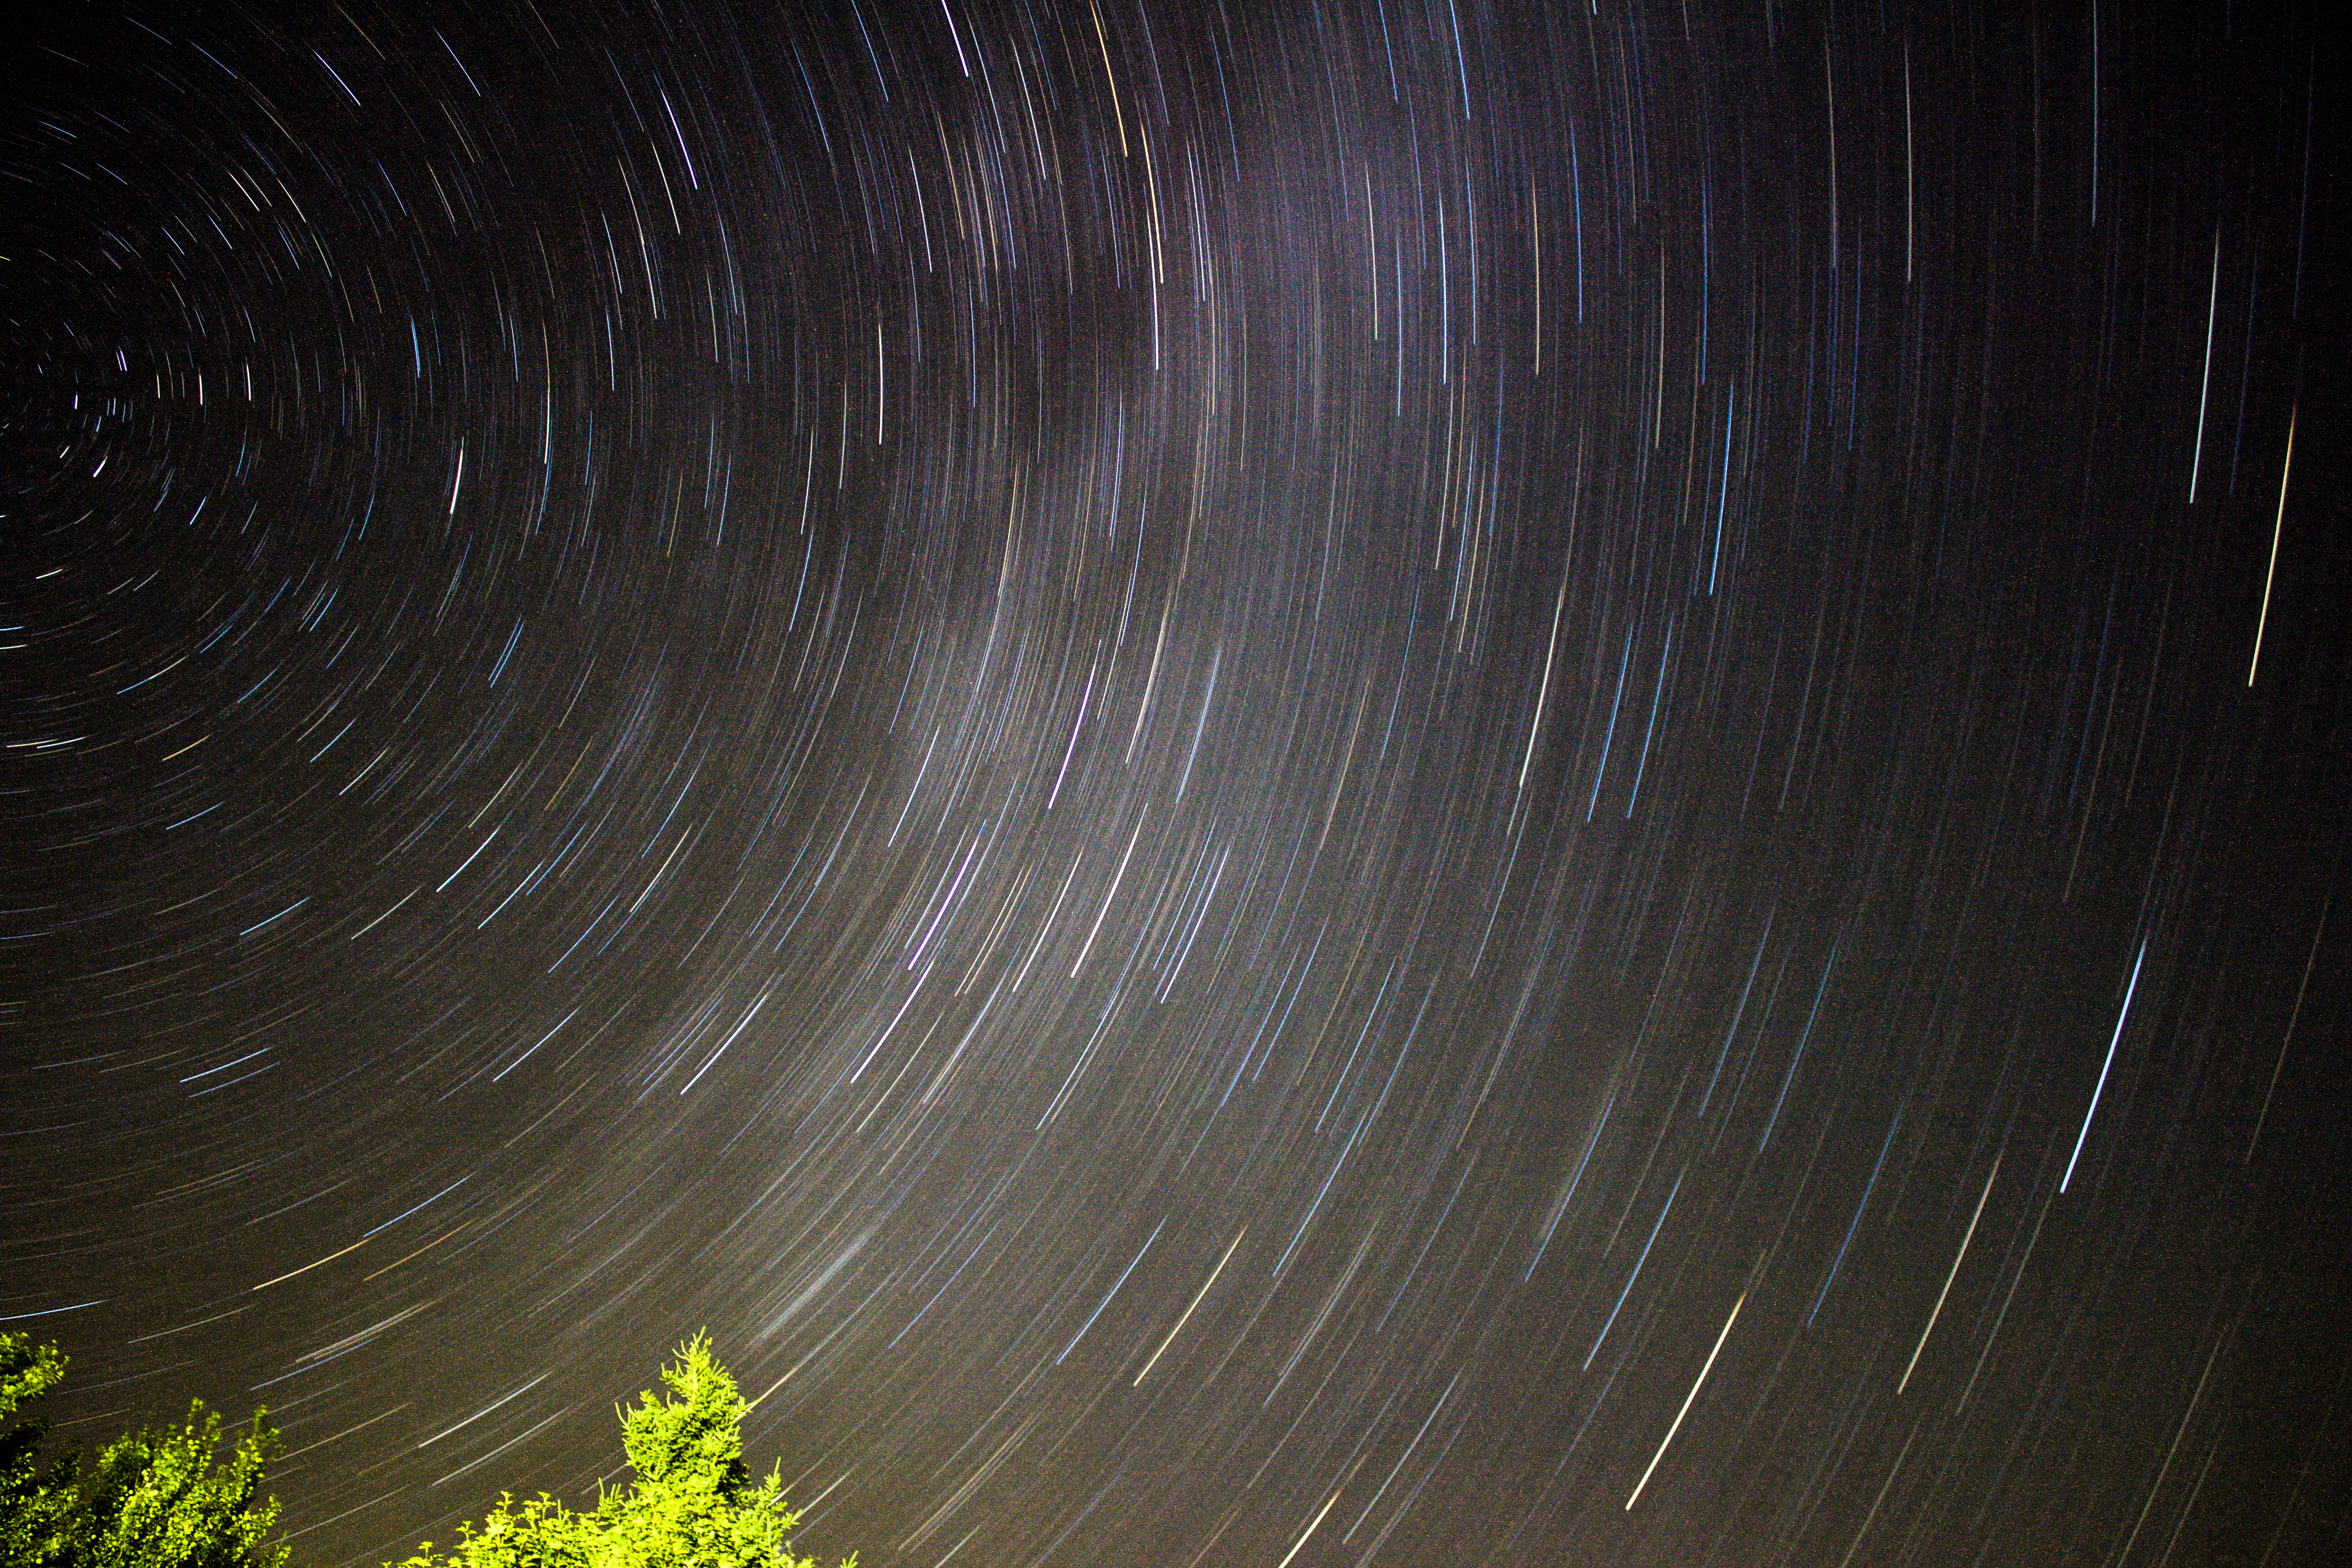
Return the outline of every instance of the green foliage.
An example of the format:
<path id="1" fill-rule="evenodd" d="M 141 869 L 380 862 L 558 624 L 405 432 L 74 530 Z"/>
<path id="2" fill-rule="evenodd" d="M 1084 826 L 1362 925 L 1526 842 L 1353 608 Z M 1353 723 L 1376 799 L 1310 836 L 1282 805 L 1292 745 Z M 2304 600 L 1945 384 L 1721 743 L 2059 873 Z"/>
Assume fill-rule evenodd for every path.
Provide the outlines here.
<path id="1" fill-rule="evenodd" d="M 48 1426 L 45 1420 L 28 1417 L 0 1432 L 0 1562 L 42 1568 L 60 1563 L 66 1520 L 71 1511 L 72 1489 L 56 1468 L 45 1475 L 38 1467 L 34 1454 Z M 0 1334 L 0 1421 L 15 1415 L 22 1404 L 39 1397 L 62 1379 L 67 1359 L 52 1344 L 35 1348 L 26 1335 Z"/>
<path id="2" fill-rule="evenodd" d="M 677 1351 L 678 1362 L 659 1373 L 673 1398 L 646 1390 L 636 1407 L 621 1410 L 625 1452 L 637 1480 L 629 1488 L 604 1490 L 593 1511 L 576 1514 L 546 1494 L 519 1504 L 507 1493 L 478 1530 L 462 1524 L 458 1549 L 446 1560 L 434 1553 L 429 1541 L 397 1568 L 815 1568 L 814 1559 L 792 1556 L 787 1538 L 798 1517 L 784 1506 L 777 1469 L 754 1486 L 741 1457 L 740 1421 L 747 1408 L 730 1375 L 712 1358 L 706 1336 L 698 1334 Z"/>
<path id="3" fill-rule="evenodd" d="M 225 1463 L 214 1462 L 222 1436 L 220 1417 L 196 1401 L 184 1423 L 130 1434 L 107 1446 L 85 1469 L 81 1455 L 70 1451 L 42 1471 L 34 1456 L 47 1422 L 27 1418 L 0 1435 L 0 1561 L 12 1568 L 282 1568 L 289 1551 L 263 1543 L 279 1511 L 275 1498 L 255 1502 L 265 1466 L 280 1449 L 260 1410 Z M 51 1344 L 35 1348 L 25 1335 L 0 1335 L 0 1419 L 54 1386 L 63 1375 L 67 1360 Z"/>

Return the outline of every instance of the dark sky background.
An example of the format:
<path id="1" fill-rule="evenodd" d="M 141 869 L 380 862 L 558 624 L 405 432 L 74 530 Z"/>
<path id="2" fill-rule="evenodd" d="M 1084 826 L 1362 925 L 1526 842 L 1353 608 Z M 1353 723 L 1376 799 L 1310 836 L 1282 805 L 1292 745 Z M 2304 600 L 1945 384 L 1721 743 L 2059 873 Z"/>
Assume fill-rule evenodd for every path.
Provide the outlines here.
<path id="1" fill-rule="evenodd" d="M 2338 99 L 2316 7 L 1514 5 L 1486 0 L 350 5 L 68 6 L 16 26 L 0 117 L 0 391 L 6 445 L 0 582 L 0 1319 L 72 1354 L 58 1436 L 88 1441 L 205 1400 L 283 1426 L 282 1526 L 304 1563 L 377 1563 L 515 1489 L 583 1500 L 621 1462 L 613 1408 L 700 1325 L 756 1404 L 748 1447 L 804 1507 L 802 1549 L 905 1565 L 2326 1563 L 2352 1524 L 2347 1207 L 2346 565 L 2336 493 Z"/>

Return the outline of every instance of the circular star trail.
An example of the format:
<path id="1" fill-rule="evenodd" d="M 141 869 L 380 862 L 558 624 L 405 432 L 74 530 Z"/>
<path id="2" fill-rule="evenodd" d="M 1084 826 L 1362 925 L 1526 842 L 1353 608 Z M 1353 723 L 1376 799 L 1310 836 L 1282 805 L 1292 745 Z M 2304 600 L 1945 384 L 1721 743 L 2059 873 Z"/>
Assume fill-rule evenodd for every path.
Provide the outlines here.
<path id="1" fill-rule="evenodd" d="M 751 1397 L 748 1449 L 803 1509 L 800 1548 L 888 1565 L 2323 1563 L 2340 1548 L 2352 1404 L 2344 1362 L 2346 576 L 2335 531 L 2336 102 L 2310 9 L 1493 5 L 1454 0 L 783 5 L 485 3 L 59 7 L 12 47 L 1 130 L 0 1320 L 72 1355 L 57 1436 L 87 1440 L 206 1401 L 282 1426 L 282 1531 L 302 1562 L 377 1563 L 514 1490 L 585 1499 L 622 1464 L 611 1409 L 701 1325 Z"/>

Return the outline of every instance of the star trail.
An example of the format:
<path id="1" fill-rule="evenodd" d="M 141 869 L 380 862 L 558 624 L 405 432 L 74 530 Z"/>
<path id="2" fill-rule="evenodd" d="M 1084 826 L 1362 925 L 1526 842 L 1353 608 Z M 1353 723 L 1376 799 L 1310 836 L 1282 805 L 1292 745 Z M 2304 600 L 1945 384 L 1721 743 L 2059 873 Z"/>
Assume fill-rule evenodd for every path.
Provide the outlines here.
<path id="1" fill-rule="evenodd" d="M 298 1563 L 376 1564 L 517 1490 L 584 1500 L 622 1471 L 611 1414 L 698 1326 L 751 1398 L 746 1445 L 803 1510 L 799 1550 L 892 1565 L 2328 1563 L 2352 1524 L 2344 877 L 2352 769 L 2338 501 L 2336 98 L 2314 7 L 1496 4 L 1489 0 L 499 0 L 251 4 L 60 6 L 17 26 L 0 132 L 0 1323 L 69 1352 L 56 1436 L 88 1442 L 185 1408 L 268 1405 L 289 1451 L 269 1476 Z"/>

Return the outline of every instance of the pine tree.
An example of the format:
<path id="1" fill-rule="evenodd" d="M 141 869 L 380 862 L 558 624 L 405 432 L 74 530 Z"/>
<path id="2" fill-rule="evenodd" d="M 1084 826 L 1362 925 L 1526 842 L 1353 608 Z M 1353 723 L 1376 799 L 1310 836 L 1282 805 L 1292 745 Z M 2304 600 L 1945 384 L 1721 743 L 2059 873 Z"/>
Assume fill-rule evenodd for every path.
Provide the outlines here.
<path id="1" fill-rule="evenodd" d="M 712 1358 L 706 1335 L 696 1334 L 659 1376 L 675 1398 L 646 1391 L 636 1407 L 621 1411 L 625 1449 L 637 1479 L 629 1487 L 604 1490 L 591 1513 L 573 1512 L 547 1494 L 520 1504 L 506 1493 L 478 1529 L 462 1524 L 460 1544 L 447 1559 L 434 1553 L 429 1541 L 397 1568 L 816 1568 L 814 1558 L 793 1558 L 787 1540 L 798 1516 L 783 1505 L 779 1469 L 754 1485 L 743 1459 L 739 1421 L 747 1409 L 730 1375 Z"/>

